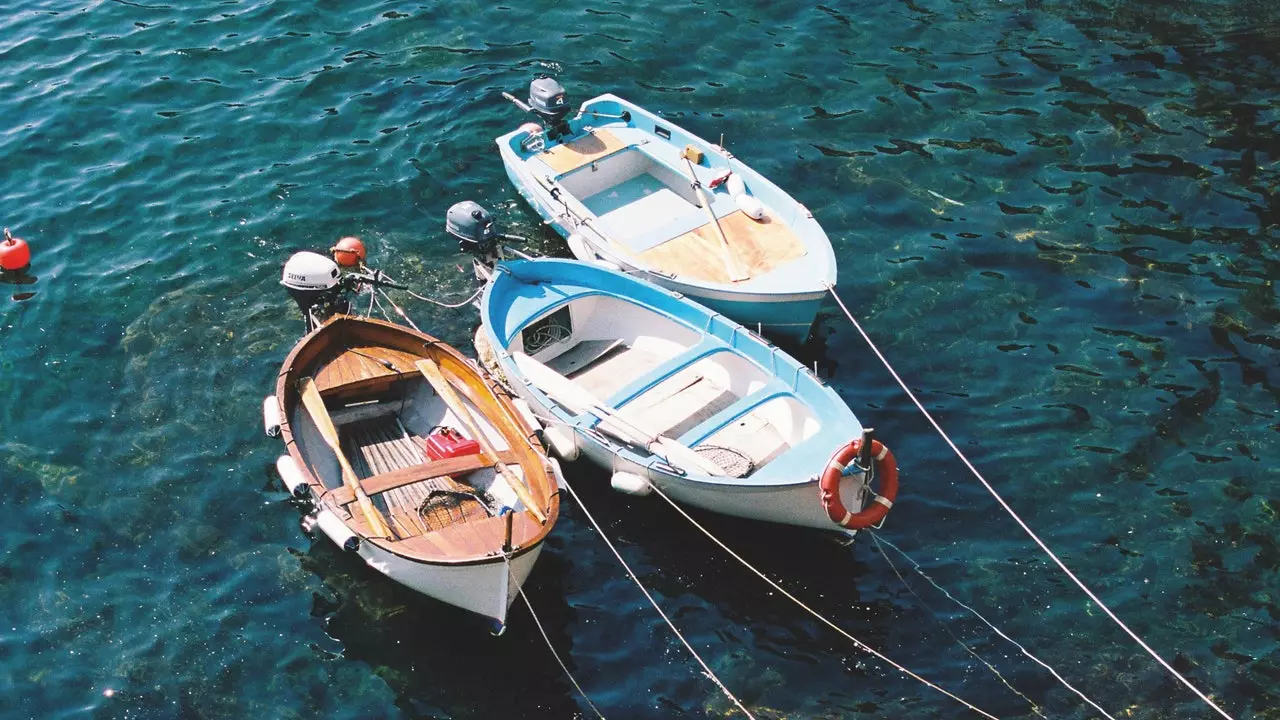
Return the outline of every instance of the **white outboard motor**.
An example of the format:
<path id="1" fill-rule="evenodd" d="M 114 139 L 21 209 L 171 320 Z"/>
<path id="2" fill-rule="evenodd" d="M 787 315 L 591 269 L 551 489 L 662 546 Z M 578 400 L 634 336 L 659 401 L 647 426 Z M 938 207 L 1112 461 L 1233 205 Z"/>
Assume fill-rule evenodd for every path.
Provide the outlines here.
<path id="1" fill-rule="evenodd" d="M 284 264 L 281 283 L 297 303 L 306 323 L 308 333 L 331 315 L 348 310 L 348 302 L 344 299 L 339 267 L 335 261 L 318 253 L 303 251 L 295 254 Z"/>
<path id="2" fill-rule="evenodd" d="M 553 140 L 570 131 L 566 119 L 571 109 L 564 89 L 558 81 L 550 77 L 543 76 L 532 81 L 529 88 L 528 108 L 545 123 L 548 137 Z"/>

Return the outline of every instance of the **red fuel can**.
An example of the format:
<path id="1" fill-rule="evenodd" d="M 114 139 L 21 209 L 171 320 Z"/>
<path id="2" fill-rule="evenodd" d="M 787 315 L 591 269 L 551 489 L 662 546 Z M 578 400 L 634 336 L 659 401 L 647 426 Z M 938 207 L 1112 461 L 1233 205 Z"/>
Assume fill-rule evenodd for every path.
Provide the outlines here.
<path id="1" fill-rule="evenodd" d="M 447 427 L 440 427 L 429 434 L 424 440 L 424 448 L 429 459 L 438 460 L 480 453 L 479 443 L 475 440 L 464 438 L 457 430 Z"/>

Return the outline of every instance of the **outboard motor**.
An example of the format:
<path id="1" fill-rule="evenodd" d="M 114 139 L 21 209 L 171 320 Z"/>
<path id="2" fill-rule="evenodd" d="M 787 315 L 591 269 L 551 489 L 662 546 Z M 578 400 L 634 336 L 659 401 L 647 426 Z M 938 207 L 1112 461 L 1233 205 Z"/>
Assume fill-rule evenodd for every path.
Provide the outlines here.
<path id="1" fill-rule="evenodd" d="M 553 140 L 569 132 L 567 117 L 572 109 L 566 97 L 566 92 L 560 83 L 553 78 L 544 76 L 531 81 L 528 102 L 529 109 L 543 121 L 547 129 L 547 136 Z"/>
<path id="2" fill-rule="evenodd" d="M 295 254 L 285 263 L 281 282 L 298 305 L 306 324 L 306 331 L 310 332 L 332 314 L 349 312 L 349 301 L 345 298 L 338 265 L 331 259 L 317 253 L 304 251 Z"/>
<path id="3" fill-rule="evenodd" d="M 500 259 L 495 223 L 490 213 L 476 202 L 468 200 L 457 203 L 450 207 L 446 216 L 446 232 L 459 239 L 459 250 L 473 254 L 481 262 L 491 267 Z"/>

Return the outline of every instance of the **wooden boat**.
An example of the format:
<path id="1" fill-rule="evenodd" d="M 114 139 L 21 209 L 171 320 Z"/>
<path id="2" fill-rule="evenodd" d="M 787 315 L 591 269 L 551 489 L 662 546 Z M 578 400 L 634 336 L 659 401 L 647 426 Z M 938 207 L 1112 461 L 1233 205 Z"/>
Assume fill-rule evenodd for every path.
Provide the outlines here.
<path id="1" fill-rule="evenodd" d="M 267 418 L 273 402 L 278 410 L 278 433 L 289 452 L 276 465 L 293 494 L 312 498 L 317 508 L 310 520 L 341 547 L 359 554 L 369 566 L 398 582 L 431 597 L 490 618 L 501 630 L 509 607 L 530 572 L 558 515 L 557 468 L 532 439 L 534 430 L 504 393 L 496 392 L 487 377 L 451 347 L 430 336 L 396 324 L 336 314 L 302 339 L 283 362 L 274 396 L 267 398 Z"/>
<path id="2" fill-rule="evenodd" d="M 594 265 L 568 260 L 542 259 L 499 263 L 486 288 L 481 302 L 482 336 L 507 382 L 543 417 L 558 421 L 547 428 L 553 449 L 569 460 L 581 453 L 612 472 L 615 489 L 645 495 L 655 486 L 679 502 L 730 515 L 815 528 L 856 530 L 881 521 L 897 493 L 897 468 L 891 452 L 865 433 L 858 419 L 836 393 L 796 360 L 739 324 L 677 294 L 634 277 Z M 845 469 L 857 455 L 872 475 Z M 869 491 L 873 476 L 879 476 L 880 496 Z"/>
<path id="3" fill-rule="evenodd" d="M 496 139 L 508 177 L 519 192 L 551 227 L 568 239 L 570 250 L 581 260 L 616 268 L 683 294 L 754 329 L 776 336 L 804 340 L 809 332 L 828 288 L 836 283 L 836 265 L 830 241 L 812 213 L 777 186 L 723 149 L 613 94 L 604 94 L 585 102 L 575 117 L 557 117 L 556 107 L 569 110 L 558 84 L 545 78 L 531 85 L 531 106 L 506 96 L 549 122 L 546 130 L 531 122 Z M 558 92 L 559 102 L 546 109 L 546 94 Z"/>

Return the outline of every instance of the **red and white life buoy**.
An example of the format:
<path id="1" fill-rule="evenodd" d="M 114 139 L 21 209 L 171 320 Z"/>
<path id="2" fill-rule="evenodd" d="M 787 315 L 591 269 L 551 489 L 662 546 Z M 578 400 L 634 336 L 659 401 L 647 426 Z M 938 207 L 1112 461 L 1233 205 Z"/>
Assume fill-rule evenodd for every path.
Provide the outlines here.
<path id="1" fill-rule="evenodd" d="M 858 455 L 861 449 L 862 439 L 855 439 L 835 453 L 821 477 L 819 484 L 822 505 L 831 520 L 842 527 L 853 529 L 864 529 L 877 524 L 885 517 L 892 506 L 898 491 L 898 468 L 892 452 L 878 440 L 872 440 L 871 455 L 875 462 L 875 475 L 880 480 L 881 490 L 865 508 L 857 513 L 849 513 L 840 499 L 839 484 L 847 463 Z"/>

